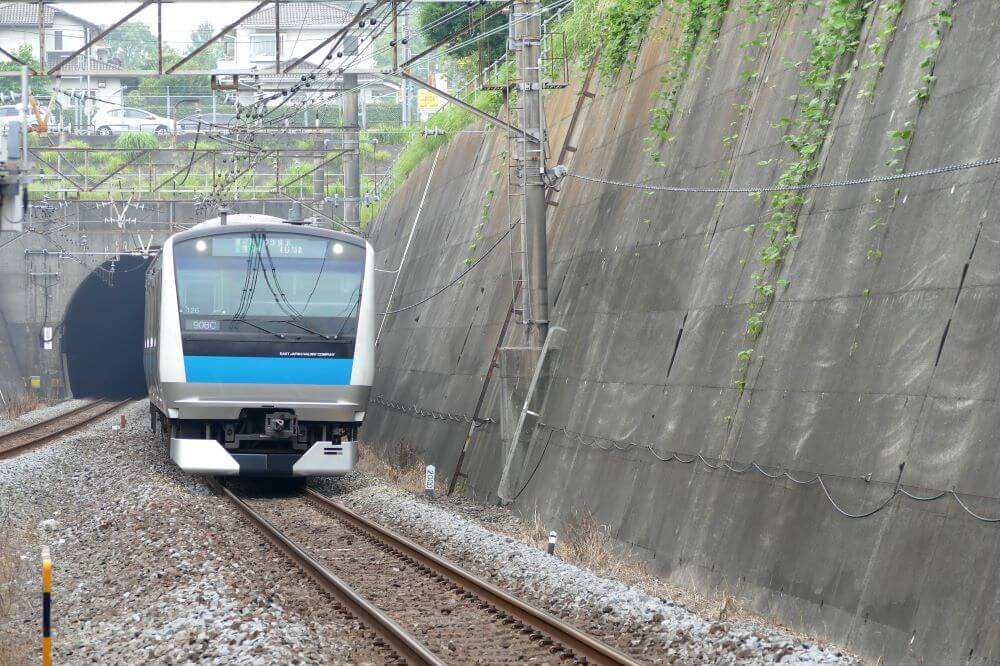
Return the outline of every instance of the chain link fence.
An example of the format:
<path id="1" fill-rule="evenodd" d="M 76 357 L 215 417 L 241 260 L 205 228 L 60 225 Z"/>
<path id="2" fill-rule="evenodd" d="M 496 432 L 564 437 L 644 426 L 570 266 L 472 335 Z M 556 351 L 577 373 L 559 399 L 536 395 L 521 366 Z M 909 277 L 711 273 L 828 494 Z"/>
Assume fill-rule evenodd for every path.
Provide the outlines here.
<path id="1" fill-rule="evenodd" d="M 188 92 L 168 88 L 161 94 L 147 94 L 140 90 L 112 91 L 102 96 L 70 90 L 61 91 L 52 105 L 52 119 L 49 126 L 74 134 L 94 134 L 97 128 L 93 122 L 96 114 L 125 107 L 148 112 L 165 119 L 180 121 L 187 119 L 178 130 L 182 132 L 191 132 L 199 116 L 207 122 L 228 120 L 228 116 L 236 113 L 236 96 L 219 91 L 196 90 Z M 329 103 L 319 101 L 289 112 L 286 116 L 279 113 L 278 126 L 294 128 L 313 127 L 340 127 L 343 116 L 340 101 L 332 98 Z M 359 101 L 359 122 L 362 129 L 401 125 L 403 121 L 403 106 L 401 102 L 380 100 L 371 102 L 362 95 Z"/>

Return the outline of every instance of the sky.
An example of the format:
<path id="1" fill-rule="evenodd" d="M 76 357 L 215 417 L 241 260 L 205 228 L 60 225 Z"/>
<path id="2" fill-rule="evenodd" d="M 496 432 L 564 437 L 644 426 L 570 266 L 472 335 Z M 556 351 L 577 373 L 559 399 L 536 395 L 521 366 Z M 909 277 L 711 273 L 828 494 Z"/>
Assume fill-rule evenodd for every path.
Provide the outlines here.
<path id="1" fill-rule="evenodd" d="M 220 29 L 254 7 L 258 3 L 250 2 L 179 2 L 163 4 L 163 19 L 164 41 L 171 45 L 186 45 L 190 43 L 190 33 L 203 21 L 210 21 L 216 28 Z M 107 25 L 116 21 L 140 4 L 136 2 L 66 2 L 54 4 L 59 8 L 96 24 Z M 150 6 L 129 20 L 145 22 L 156 35 L 156 6 Z"/>

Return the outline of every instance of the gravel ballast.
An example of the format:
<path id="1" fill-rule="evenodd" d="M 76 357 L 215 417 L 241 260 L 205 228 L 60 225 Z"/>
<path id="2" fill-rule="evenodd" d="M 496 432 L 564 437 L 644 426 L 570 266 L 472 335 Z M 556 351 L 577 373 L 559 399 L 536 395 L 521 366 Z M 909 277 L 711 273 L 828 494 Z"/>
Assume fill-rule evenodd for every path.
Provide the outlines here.
<path id="1" fill-rule="evenodd" d="M 168 458 L 166 448 L 148 429 L 148 403 L 142 401 L 125 408 L 129 426 L 116 433 L 119 411 L 102 418 L 90 427 L 63 440 L 0 463 L 0 528 L 16 549 L 22 563 L 13 618 L 0 618 L 0 644 L 24 646 L 23 655 L 34 656 L 40 615 L 39 546 L 50 544 L 54 559 L 53 632 L 57 663 L 217 663 L 221 664 L 384 663 L 392 656 L 373 646 L 373 635 L 334 604 L 199 479 L 181 473 Z M 310 485 L 383 524 L 395 529 L 504 588 L 645 661 L 656 663 L 853 663 L 853 659 L 834 648 L 758 624 L 740 621 L 718 622 L 696 614 L 675 601 L 659 598 L 560 560 L 511 537 L 492 532 L 466 516 L 477 512 L 387 486 L 368 474 L 356 472 L 342 479 L 313 480 Z M 15 428 L 47 417 L 36 412 L 21 418 Z M 63 402 L 61 412 L 74 408 Z"/>
<path id="2" fill-rule="evenodd" d="M 709 663 L 714 664 L 759 663 L 846 664 L 860 662 L 833 646 L 828 646 L 757 623 L 736 621 L 720 622 L 703 617 L 670 600 L 653 597 L 640 590 L 600 576 L 553 557 L 518 540 L 488 530 L 447 507 L 381 483 L 364 472 L 356 472 L 344 478 L 315 480 L 312 485 L 318 490 L 383 525 L 390 527 L 526 600 L 539 606 L 638 658 L 661 663 Z"/>
<path id="3" fill-rule="evenodd" d="M 54 564 L 53 629 L 56 662 L 117 664 L 198 662 L 226 664 L 383 663 L 391 656 L 374 649 L 371 636 L 354 618 L 334 609 L 331 601 L 200 481 L 179 472 L 148 428 L 148 404 L 143 401 L 125 409 L 129 424 L 123 432 L 111 431 L 119 419 L 119 411 L 63 440 L 0 463 L 0 509 L 23 562 L 14 619 L 0 621 L 0 641 L 30 646 L 24 653 L 34 655 L 40 614 L 39 545 L 51 544 Z"/>

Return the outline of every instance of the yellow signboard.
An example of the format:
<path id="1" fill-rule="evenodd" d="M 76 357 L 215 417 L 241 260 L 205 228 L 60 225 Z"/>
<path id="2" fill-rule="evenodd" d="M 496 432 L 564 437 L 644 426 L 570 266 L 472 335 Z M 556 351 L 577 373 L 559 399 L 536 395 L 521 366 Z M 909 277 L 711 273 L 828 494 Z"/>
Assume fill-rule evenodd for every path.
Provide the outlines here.
<path id="1" fill-rule="evenodd" d="M 418 89 L 418 106 L 420 111 L 435 111 L 442 105 L 442 101 L 438 96 L 431 92 L 424 89 Z"/>

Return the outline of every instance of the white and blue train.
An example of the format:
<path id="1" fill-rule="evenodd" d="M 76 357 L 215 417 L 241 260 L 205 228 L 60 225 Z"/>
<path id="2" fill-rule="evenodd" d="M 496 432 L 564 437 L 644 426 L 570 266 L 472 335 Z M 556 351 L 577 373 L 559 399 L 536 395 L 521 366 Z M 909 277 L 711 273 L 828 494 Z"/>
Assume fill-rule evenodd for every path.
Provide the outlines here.
<path id="1" fill-rule="evenodd" d="M 357 434 L 365 416 L 374 370 L 373 250 L 367 242 L 355 236 L 268 216 L 239 214 L 209 220 L 168 239 L 147 270 L 144 365 L 151 406 L 151 425 L 165 434 L 173 461 L 187 472 L 229 476 L 293 476 L 338 475 L 351 471 L 357 459 Z"/>

